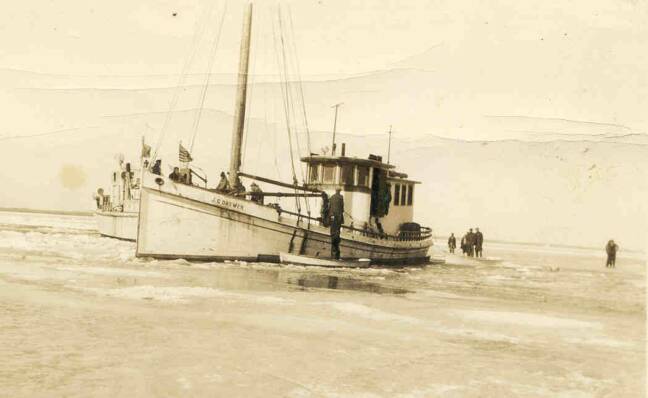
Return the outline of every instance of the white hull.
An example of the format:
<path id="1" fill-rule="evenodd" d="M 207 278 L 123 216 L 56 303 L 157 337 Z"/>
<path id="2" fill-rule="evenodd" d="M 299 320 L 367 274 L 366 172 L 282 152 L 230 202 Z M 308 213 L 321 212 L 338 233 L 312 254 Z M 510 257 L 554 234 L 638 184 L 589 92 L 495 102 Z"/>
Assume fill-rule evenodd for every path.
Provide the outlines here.
<path id="1" fill-rule="evenodd" d="M 137 233 L 138 212 L 124 212 L 102 211 L 100 210 L 95 212 L 95 216 L 97 223 L 98 232 L 102 235 L 109 237 L 127 240 L 136 241 Z"/>
<path id="2" fill-rule="evenodd" d="M 175 183 L 166 178 L 145 172 L 143 178 L 136 256 L 140 257 L 175 258 L 216 261 L 239 259 L 249 261 L 279 261 L 279 254 L 283 252 L 319 258 L 330 258 L 330 236 L 327 228 L 302 220 L 298 223 L 296 217 L 278 213 L 276 209 L 247 200 L 217 193 L 193 186 Z M 406 241 L 379 239 L 342 229 L 341 255 L 344 260 L 366 258 L 375 263 L 409 264 L 426 262 L 428 250 L 432 243 L 431 239 Z M 163 181 L 162 185 L 156 184 L 155 179 Z"/>

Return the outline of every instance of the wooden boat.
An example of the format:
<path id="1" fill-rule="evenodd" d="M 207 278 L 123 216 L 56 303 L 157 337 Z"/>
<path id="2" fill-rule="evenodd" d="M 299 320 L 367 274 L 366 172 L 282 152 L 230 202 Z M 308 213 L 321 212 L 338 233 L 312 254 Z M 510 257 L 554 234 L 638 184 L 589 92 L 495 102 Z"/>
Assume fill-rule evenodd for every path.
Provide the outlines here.
<path id="1" fill-rule="evenodd" d="M 371 260 L 369 259 L 360 259 L 352 261 L 338 260 L 330 260 L 304 256 L 281 252 L 279 255 L 281 264 L 286 264 L 308 266 L 314 266 L 336 268 L 365 268 L 370 266 Z"/>
<path id="2" fill-rule="evenodd" d="M 344 199 L 346 219 L 340 233 L 341 257 L 350 261 L 367 258 L 374 264 L 404 265 L 425 263 L 429 260 L 428 251 L 433 242 L 431 230 L 413 222 L 414 189 L 418 182 L 407 178 L 407 174 L 395 172 L 395 166 L 374 155 L 364 158 L 346 156 L 344 144 L 339 155 L 335 153 L 335 144 L 329 154 L 310 154 L 300 159 L 307 165 L 307 180 L 299 184 L 293 172 L 294 183 L 287 183 L 245 173 L 241 169 L 241 149 L 244 130 L 252 6 L 249 5 L 245 16 L 240 61 L 228 184 L 232 187 L 241 187 L 241 178 L 259 181 L 287 191 L 260 193 L 198 187 L 186 179 L 182 182 L 143 169 L 136 253 L 138 257 L 216 261 L 236 260 L 281 262 L 281 253 L 320 259 L 331 259 L 331 236 L 326 217 L 316 217 L 301 210 L 299 206 L 319 210 L 325 202 L 324 195 L 330 196 L 339 188 Z M 299 202 L 296 210 L 285 209 L 276 204 L 265 204 L 258 198 L 293 197 Z M 191 166 L 186 162 L 180 170 L 186 175 L 191 176 Z"/>
<path id="3" fill-rule="evenodd" d="M 130 163 L 124 163 L 123 158 L 119 157 L 118 165 L 111 175 L 111 188 L 110 193 L 105 192 L 103 188 L 99 188 L 94 196 L 96 203 L 95 217 L 97 224 L 97 229 L 100 234 L 104 236 L 126 240 L 135 241 L 137 234 L 137 228 L 139 205 L 139 197 L 140 187 L 139 170 L 132 168 Z"/>

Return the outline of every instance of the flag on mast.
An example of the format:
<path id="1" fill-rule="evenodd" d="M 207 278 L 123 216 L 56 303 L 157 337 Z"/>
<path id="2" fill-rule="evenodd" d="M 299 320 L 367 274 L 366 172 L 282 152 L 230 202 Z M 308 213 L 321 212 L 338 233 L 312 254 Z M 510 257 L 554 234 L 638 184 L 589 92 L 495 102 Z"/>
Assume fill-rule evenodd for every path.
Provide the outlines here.
<path id="1" fill-rule="evenodd" d="M 182 162 L 187 163 L 192 161 L 193 160 L 188 150 L 182 146 L 181 142 L 179 145 L 179 161 Z"/>
<path id="2" fill-rule="evenodd" d="M 151 147 L 148 145 L 144 143 L 143 143 L 141 155 L 142 158 L 146 158 L 150 157 L 151 153 Z"/>

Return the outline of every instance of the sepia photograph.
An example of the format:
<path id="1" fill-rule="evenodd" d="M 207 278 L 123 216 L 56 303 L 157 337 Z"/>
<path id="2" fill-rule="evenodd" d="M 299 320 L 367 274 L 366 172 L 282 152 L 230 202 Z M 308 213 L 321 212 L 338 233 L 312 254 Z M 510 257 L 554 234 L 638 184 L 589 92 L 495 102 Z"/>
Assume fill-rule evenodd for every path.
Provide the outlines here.
<path id="1" fill-rule="evenodd" d="M 648 233 L 648 2 L 637 0 L 577 0 L 566 2 L 491 0 L 220 0 L 58 1 L 8 2 L 0 19 L 0 383 L 0 397 L 278 397 L 381 398 L 466 397 L 629 398 L 646 396 L 646 260 Z"/>

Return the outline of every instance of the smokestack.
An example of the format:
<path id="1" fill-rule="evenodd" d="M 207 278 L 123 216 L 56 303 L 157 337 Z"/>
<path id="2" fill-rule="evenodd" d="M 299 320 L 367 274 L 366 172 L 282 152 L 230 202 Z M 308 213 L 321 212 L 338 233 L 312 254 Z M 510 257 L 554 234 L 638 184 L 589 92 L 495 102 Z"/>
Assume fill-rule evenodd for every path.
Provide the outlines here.
<path id="1" fill-rule="evenodd" d="M 342 142 L 341 152 L 341 156 L 345 156 L 345 145 L 347 144 L 343 143 Z"/>

